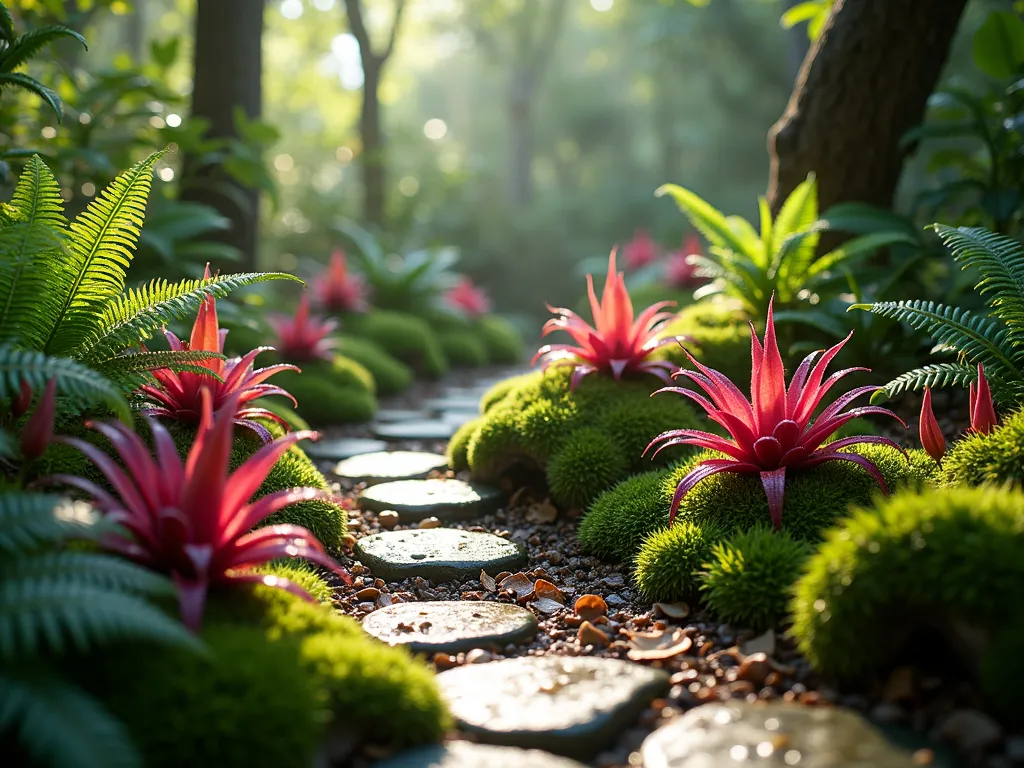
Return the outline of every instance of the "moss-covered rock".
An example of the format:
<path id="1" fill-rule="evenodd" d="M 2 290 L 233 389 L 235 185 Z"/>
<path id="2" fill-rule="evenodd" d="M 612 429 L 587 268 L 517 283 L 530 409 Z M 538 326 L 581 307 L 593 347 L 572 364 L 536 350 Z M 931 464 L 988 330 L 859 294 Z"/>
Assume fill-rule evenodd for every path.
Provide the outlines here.
<path id="1" fill-rule="evenodd" d="M 955 442 L 943 459 L 941 477 L 945 484 L 979 485 L 983 483 L 1012 483 L 1018 486 L 1024 485 L 1024 409 L 1007 416 L 989 435 L 970 434 Z"/>
<path id="2" fill-rule="evenodd" d="M 500 384 L 483 398 L 484 415 L 460 432 L 452 452 L 456 467 L 462 452 L 475 479 L 494 483 L 504 475 L 522 472 L 545 473 L 555 502 L 572 507 L 592 498 L 611 483 L 630 473 L 668 464 L 671 459 L 687 455 L 686 449 L 665 452 L 654 460 L 641 454 L 648 443 L 662 431 L 699 425 L 693 410 L 684 399 L 664 397 L 653 400 L 649 396 L 661 383 L 651 376 L 621 381 L 598 375 L 585 377 L 574 392 L 570 388 L 571 371 L 555 368 L 545 373 L 528 374 Z M 597 448 L 587 446 L 585 439 L 573 440 L 574 434 L 583 429 Z"/>
<path id="3" fill-rule="evenodd" d="M 523 386 L 537 382 L 542 374 L 538 372 L 530 372 L 505 379 L 496 383 L 482 396 L 480 405 L 482 413 L 486 413 L 493 407 L 499 403 L 511 392 Z"/>
<path id="4" fill-rule="evenodd" d="M 408 389 L 415 377 L 411 368 L 387 352 L 378 344 L 369 340 L 349 335 L 336 336 L 336 351 L 366 368 L 372 375 L 377 393 L 382 396 L 388 396 L 398 394 Z"/>
<path id="5" fill-rule="evenodd" d="M 455 471 L 463 471 L 469 469 L 468 452 L 469 442 L 479 425 L 479 419 L 474 419 L 460 426 L 449 441 L 446 452 L 449 467 Z"/>
<path id="6" fill-rule="evenodd" d="M 373 341 L 394 357 L 408 365 L 421 374 L 430 378 L 440 378 L 448 369 L 448 362 L 434 332 L 426 321 L 412 314 L 383 310 L 375 310 L 366 313 L 345 315 L 345 327 L 349 334 Z"/>
<path id="7" fill-rule="evenodd" d="M 437 337 L 446 358 L 453 367 L 469 368 L 487 365 L 489 361 L 488 351 L 482 339 L 469 327 L 462 329 L 446 329 L 438 330 Z"/>
<path id="8" fill-rule="evenodd" d="M 1024 493 L 992 487 L 969 488 L 961 487 L 895 494 L 872 508 L 861 508 L 830 531 L 817 553 L 808 560 L 806 574 L 797 582 L 792 607 L 793 633 L 801 650 L 818 670 L 846 680 L 873 672 L 898 654 L 913 630 L 927 627 L 935 640 L 959 624 L 982 630 L 1002 626 L 1018 604 L 1024 587 Z"/>
<path id="9" fill-rule="evenodd" d="M 496 315 L 485 315 L 478 320 L 476 326 L 480 336 L 486 347 L 491 364 L 509 365 L 519 363 L 524 357 L 524 342 L 522 336 L 514 325 L 504 318 Z"/>
<path id="10" fill-rule="evenodd" d="M 787 531 L 773 531 L 770 525 L 763 525 L 731 536 L 713 547 L 708 561 L 698 576 L 702 598 L 707 606 L 720 620 L 760 631 L 777 625 L 787 613 L 791 589 L 812 549 L 809 543 L 792 538 Z"/>
<path id="11" fill-rule="evenodd" d="M 316 427 L 333 424 L 366 422 L 372 419 L 377 409 L 373 377 L 365 367 L 346 357 L 338 355 L 327 361 L 308 361 L 300 364 L 301 372 L 284 371 L 273 376 L 273 383 L 289 391 L 298 402 L 297 413 Z"/>
<path id="12" fill-rule="evenodd" d="M 640 593 L 648 600 L 669 602 L 696 598 L 699 585 L 697 575 L 711 554 L 713 546 L 725 536 L 725 528 L 710 519 L 702 522 L 678 521 L 672 526 L 653 532 L 644 539 L 636 558 L 635 583 Z"/>
<path id="13" fill-rule="evenodd" d="M 581 520 L 578 533 L 581 544 L 586 551 L 610 561 L 631 562 L 644 539 L 652 533 L 667 527 L 672 494 L 671 481 L 674 476 L 669 470 L 656 470 L 632 476 L 599 496 Z"/>
<path id="14" fill-rule="evenodd" d="M 746 315 L 727 301 L 703 300 L 685 307 L 672 319 L 665 323 L 658 335 L 662 337 L 688 336 L 693 342 L 683 341 L 687 348 L 703 364 L 717 370 L 738 383 L 750 378 L 750 329 Z M 685 355 L 679 346 L 674 344 L 663 347 L 657 354 L 682 366 L 690 367 Z"/>

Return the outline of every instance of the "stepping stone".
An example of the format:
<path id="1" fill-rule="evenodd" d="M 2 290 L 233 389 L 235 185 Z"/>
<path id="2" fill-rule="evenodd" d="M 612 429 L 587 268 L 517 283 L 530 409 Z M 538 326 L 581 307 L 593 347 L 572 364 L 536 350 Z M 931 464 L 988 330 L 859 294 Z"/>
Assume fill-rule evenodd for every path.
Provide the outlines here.
<path id="1" fill-rule="evenodd" d="M 440 419 L 422 419 L 422 420 L 377 424 L 373 424 L 373 432 L 376 437 L 388 440 L 449 440 L 455 431 L 452 425 Z"/>
<path id="2" fill-rule="evenodd" d="M 360 494 L 358 502 L 361 509 L 377 512 L 392 510 L 399 513 L 401 524 L 416 522 L 428 517 L 436 517 L 442 520 L 464 520 L 484 515 L 496 511 L 501 505 L 504 495 L 500 490 L 489 486 L 450 479 L 429 479 L 425 480 L 405 480 L 385 483 L 368 488 Z"/>
<path id="3" fill-rule="evenodd" d="M 446 397 L 429 400 L 424 404 L 427 409 L 438 412 L 457 411 L 470 412 L 479 416 L 480 408 L 480 397 L 475 396 L 467 397 Z"/>
<path id="4" fill-rule="evenodd" d="M 644 768 L 706 768 L 744 763 L 748 759 L 759 764 L 797 765 L 806 768 L 910 768 L 915 764 L 910 754 L 890 744 L 864 719 L 851 711 L 835 708 L 806 707 L 798 704 L 775 703 L 751 705 L 743 700 L 709 704 L 693 709 L 656 731 L 644 741 L 641 750 Z"/>
<path id="5" fill-rule="evenodd" d="M 444 745 L 429 746 L 403 752 L 387 760 L 377 763 L 375 768 L 586 768 L 582 763 L 537 750 L 529 750 L 476 744 L 464 741 L 454 741 Z"/>
<path id="6" fill-rule="evenodd" d="M 304 441 L 299 445 L 309 457 L 316 460 L 330 460 L 337 461 L 363 454 L 387 450 L 387 444 L 380 440 L 361 438 L 337 438 L 317 441 L 318 442 Z"/>
<path id="7" fill-rule="evenodd" d="M 515 572 L 528 563 L 525 547 L 489 533 L 463 531 L 445 528 L 430 529 L 384 532 L 359 539 L 354 546 L 356 558 L 371 570 L 375 576 L 389 582 L 417 576 L 436 582 L 478 577 L 482 569 L 492 576 L 507 570 Z"/>
<path id="8" fill-rule="evenodd" d="M 385 451 L 359 455 L 339 462 L 332 470 L 333 474 L 354 483 L 365 482 L 370 485 L 393 481 L 425 478 L 430 472 L 445 468 L 449 465 L 444 455 L 424 452 L 402 451 L 389 452 Z"/>
<path id="9" fill-rule="evenodd" d="M 492 602 L 470 601 L 401 602 L 375 611 L 365 617 L 362 622 L 365 632 L 391 645 L 403 645 L 415 653 L 440 653 L 453 654 L 477 648 L 503 647 L 509 644 L 527 642 L 535 636 L 538 629 L 537 621 L 532 612 L 517 605 Z"/>
<path id="10" fill-rule="evenodd" d="M 480 417 L 479 413 L 461 412 L 456 411 L 454 412 L 445 412 L 440 415 L 441 420 L 457 429 L 463 425 Z"/>
<path id="11" fill-rule="evenodd" d="M 635 724 L 639 716 L 652 700 L 669 690 L 669 678 L 665 672 L 622 660 L 602 658 L 545 656 L 541 657 L 524 657 L 462 667 L 442 672 L 437 678 L 438 685 L 460 727 L 482 742 L 528 748 L 537 748 L 584 760 L 590 759 L 603 749 L 615 743 L 624 731 Z"/>
<path id="12" fill-rule="evenodd" d="M 381 423 L 391 423 L 424 420 L 429 420 L 431 417 L 427 411 L 419 410 L 395 409 L 382 409 L 377 412 L 375 420 Z"/>

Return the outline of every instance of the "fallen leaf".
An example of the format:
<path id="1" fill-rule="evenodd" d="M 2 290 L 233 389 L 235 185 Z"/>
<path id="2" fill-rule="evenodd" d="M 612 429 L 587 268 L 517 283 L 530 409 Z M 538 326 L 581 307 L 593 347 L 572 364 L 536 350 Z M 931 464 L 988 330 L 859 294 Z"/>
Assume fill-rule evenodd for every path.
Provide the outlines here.
<path id="1" fill-rule="evenodd" d="M 663 616 L 668 618 L 677 620 L 687 618 L 690 612 L 690 608 L 685 602 L 669 603 L 659 603 L 653 605 L 654 611 L 656 616 Z"/>
<path id="2" fill-rule="evenodd" d="M 774 654 L 776 646 L 776 640 L 774 630 L 770 629 L 764 633 L 740 644 L 739 649 L 743 655 L 751 655 L 757 653 L 764 653 L 770 657 Z"/>
<path id="3" fill-rule="evenodd" d="M 549 581 L 541 578 L 534 583 L 534 593 L 537 598 L 548 598 L 564 605 L 565 601 L 565 597 L 559 588 Z"/>
<path id="4" fill-rule="evenodd" d="M 580 646 L 592 645 L 600 647 L 606 647 L 610 642 L 610 638 L 602 631 L 588 621 L 584 621 L 577 631 L 577 638 Z"/>
<path id="5" fill-rule="evenodd" d="M 532 607 L 545 614 L 551 614 L 556 613 L 565 607 L 563 604 L 553 599 L 545 597 L 542 597 L 529 604 Z"/>
<path id="6" fill-rule="evenodd" d="M 558 509 L 551 503 L 549 499 L 546 499 L 542 502 L 531 504 L 527 509 L 525 517 L 527 522 L 535 524 L 549 524 L 554 522 L 558 516 Z"/>
<path id="7" fill-rule="evenodd" d="M 666 630 L 647 633 L 635 632 L 626 632 L 629 639 L 630 649 L 627 654 L 628 658 L 635 661 L 648 660 L 663 660 L 685 653 L 692 648 L 693 641 L 681 628 L 677 628 L 670 632 Z"/>
<path id="8" fill-rule="evenodd" d="M 513 591 L 520 600 L 534 593 L 534 585 L 526 575 L 520 572 L 509 576 L 501 581 L 498 585 L 502 591 Z"/>
<path id="9" fill-rule="evenodd" d="M 588 594 L 580 597 L 575 601 L 574 608 L 575 613 L 585 620 L 589 621 L 606 614 L 608 607 L 603 598 L 597 595 L 592 594 Z"/>
<path id="10" fill-rule="evenodd" d="M 481 570 L 480 577 L 479 579 L 483 587 L 490 592 L 495 592 L 497 588 L 497 583 L 495 579 L 487 574 L 484 570 Z"/>

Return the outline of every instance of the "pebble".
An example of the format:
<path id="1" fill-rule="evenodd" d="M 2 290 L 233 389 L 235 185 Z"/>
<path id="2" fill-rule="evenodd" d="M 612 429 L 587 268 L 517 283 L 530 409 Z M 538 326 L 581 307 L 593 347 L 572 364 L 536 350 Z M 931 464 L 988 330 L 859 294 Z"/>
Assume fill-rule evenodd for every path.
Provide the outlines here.
<path id="1" fill-rule="evenodd" d="M 539 627 L 532 611 L 510 604 L 473 601 L 437 601 L 427 602 L 397 603 L 371 613 L 362 620 L 364 630 L 369 634 L 391 645 L 402 645 L 417 653 L 434 653 L 454 654 L 475 649 L 529 642 L 536 634 Z"/>
<path id="2" fill-rule="evenodd" d="M 376 764 L 375 768 L 586 768 L 578 762 L 537 750 L 531 750 L 476 744 L 464 741 L 454 741 L 443 745 L 435 745 L 407 751 Z"/>
<path id="3" fill-rule="evenodd" d="M 385 451 L 387 447 L 386 443 L 380 440 L 361 438 L 338 438 L 314 442 L 304 441 L 300 446 L 309 457 L 318 460 L 326 460 L 337 461 L 363 454 Z"/>
<path id="4" fill-rule="evenodd" d="M 427 517 L 435 517 L 445 520 L 463 520 L 491 513 L 498 509 L 504 498 L 500 490 L 488 486 L 449 479 L 429 479 L 425 480 L 406 480 L 384 483 L 367 488 L 359 496 L 358 504 L 362 509 L 378 512 L 389 510 L 397 511 L 406 523 L 419 521 Z"/>
<path id="5" fill-rule="evenodd" d="M 433 529 L 442 527 L 443 523 L 436 517 L 426 517 L 418 523 L 418 528 L 423 529 Z"/>
<path id="6" fill-rule="evenodd" d="M 384 510 L 378 514 L 378 521 L 381 527 L 387 530 L 393 529 L 399 522 L 399 514 L 392 510 Z"/>
<path id="7" fill-rule="evenodd" d="M 409 451 L 364 453 L 347 459 L 336 464 L 332 471 L 334 475 L 354 483 L 364 483 L 372 485 L 391 481 L 426 478 L 431 472 L 447 468 L 447 459 L 442 455 L 433 453 Z"/>
<path id="8" fill-rule="evenodd" d="M 641 751 L 644 768 L 715 768 L 752 761 L 805 768 L 912 768 L 915 764 L 911 754 L 892 745 L 873 727 L 857 714 L 837 708 L 811 707 L 779 703 L 750 703 L 735 700 L 727 703 L 713 702 L 693 709 L 654 732 L 644 741 Z"/>
<path id="9" fill-rule="evenodd" d="M 772 666 L 765 653 L 755 653 L 743 659 L 740 665 L 736 676 L 738 680 L 746 681 L 758 686 L 763 685 L 768 676 L 773 671 Z"/>
<path id="10" fill-rule="evenodd" d="M 390 423 L 377 423 L 373 425 L 372 430 L 374 436 L 388 441 L 409 440 L 449 440 L 455 432 L 456 427 L 452 424 L 441 419 L 425 419 L 419 420 Z"/>
<path id="11" fill-rule="evenodd" d="M 971 709 L 958 709 L 950 713 L 933 731 L 933 737 L 953 743 L 962 751 L 972 753 L 984 751 L 1000 740 L 1003 735 L 1003 730 L 999 723 L 989 716 L 979 711 Z"/>
<path id="12" fill-rule="evenodd" d="M 488 533 L 479 533 L 443 528 L 427 530 L 387 531 L 359 539 L 354 548 L 354 555 L 379 578 L 392 582 L 418 576 L 436 582 L 460 579 L 478 578 L 481 570 L 491 573 L 524 567 L 527 563 L 526 551 L 522 546 Z"/>
<path id="13" fill-rule="evenodd" d="M 632 726 L 651 701 L 669 691 L 668 675 L 664 672 L 621 660 L 590 657 L 535 656 L 495 661 L 485 665 L 455 669 L 441 673 L 436 680 L 461 728 L 483 742 L 542 749 L 581 759 L 589 759 L 616 741 L 623 731 Z"/>

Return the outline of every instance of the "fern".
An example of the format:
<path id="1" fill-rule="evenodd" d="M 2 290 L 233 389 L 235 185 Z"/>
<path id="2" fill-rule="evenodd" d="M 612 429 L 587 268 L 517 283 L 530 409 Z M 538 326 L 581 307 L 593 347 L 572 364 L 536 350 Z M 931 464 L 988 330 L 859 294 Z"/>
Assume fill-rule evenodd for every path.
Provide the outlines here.
<path id="1" fill-rule="evenodd" d="M 924 366 L 902 374 L 891 381 L 872 396 L 872 402 L 877 403 L 899 395 L 907 391 L 916 391 L 926 388 L 939 388 L 953 386 L 965 386 L 977 378 L 976 368 L 958 363 L 941 363 Z"/>
<path id="2" fill-rule="evenodd" d="M 44 545 L 57 544 L 69 539 L 95 540 L 117 528 L 101 516 L 88 504 L 66 500 L 51 494 L 27 493 L 5 493 L 0 496 L 0 552 L 7 556 L 13 556 L 25 550 L 37 549 Z"/>
<path id="3" fill-rule="evenodd" d="M 224 359 L 223 354 L 205 350 L 187 350 L 183 351 L 159 350 L 119 355 L 94 366 L 91 368 L 100 374 L 115 380 L 134 374 L 147 372 L 163 368 L 168 368 L 178 371 L 186 371 L 211 376 L 219 380 L 221 379 L 216 373 L 201 365 L 202 361 L 212 359 Z"/>

